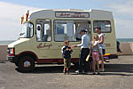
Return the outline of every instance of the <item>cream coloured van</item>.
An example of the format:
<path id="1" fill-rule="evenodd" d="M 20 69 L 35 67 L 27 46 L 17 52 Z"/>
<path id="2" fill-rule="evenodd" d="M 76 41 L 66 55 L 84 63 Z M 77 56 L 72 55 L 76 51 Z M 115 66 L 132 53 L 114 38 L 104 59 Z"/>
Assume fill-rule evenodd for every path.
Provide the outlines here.
<path id="1" fill-rule="evenodd" d="M 64 40 L 67 39 L 70 41 L 70 45 L 77 44 L 81 43 L 80 42 L 81 37 L 79 33 L 80 30 L 85 29 L 88 31 L 88 35 L 89 35 L 91 39 L 96 34 L 95 29 L 97 27 L 101 27 L 102 33 L 104 33 L 105 37 L 106 53 L 110 53 L 111 55 L 115 55 L 117 54 L 116 49 L 116 39 L 115 32 L 114 19 L 112 13 L 108 11 L 96 10 L 85 10 L 65 9 L 49 9 L 47 10 L 42 10 L 31 13 L 29 17 L 28 18 L 28 14 L 26 18 L 27 19 L 22 25 L 22 31 L 18 40 L 8 45 L 8 59 L 12 62 L 16 64 L 17 67 L 18 65 L 19 70 L 24 72 L 28 72 L 33 70 L 35 66 L 35 64 L 58 63 L 63 63 L 63 60 L 61 52 L 61 48 L 64 44 Z M 78 62 L 79 58 L 79 52 L 80 48 L 77 47 L 73 49 L 73 51 L 71 60 L 72 64 Z"/>

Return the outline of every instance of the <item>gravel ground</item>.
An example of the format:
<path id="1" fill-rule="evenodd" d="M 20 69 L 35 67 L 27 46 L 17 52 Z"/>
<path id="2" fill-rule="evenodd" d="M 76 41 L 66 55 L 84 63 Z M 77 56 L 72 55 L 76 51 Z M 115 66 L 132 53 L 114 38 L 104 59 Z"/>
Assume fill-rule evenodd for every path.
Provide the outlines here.
<path id="1" fill-rule="evenodd" d="M 111 59 L 110 62 L 105 64 L 105 72 L 101 72 L 101 75 L 92 75 L 92 72 L 89 72 L 89 74 L 85 75 L 84 74 L 78 75 L 73 72 L 76 70 L 75 67 L 73 67 L 71 68 L 71 72 L 69 75 L 65 75 L 62 73 L 63 67 L 63 65 L 55 65 L 57 64 L 49 65 L 45 65 L 37 66 L 33 72 L 31 73 L 21 73 L 17 71 L 17 67 L 14 64 L 7 61 L 5 62 L 1 62 L 0 65 L 0 89 L 133 89 L 133 56 L 121 56 L 117 59 Z"/>

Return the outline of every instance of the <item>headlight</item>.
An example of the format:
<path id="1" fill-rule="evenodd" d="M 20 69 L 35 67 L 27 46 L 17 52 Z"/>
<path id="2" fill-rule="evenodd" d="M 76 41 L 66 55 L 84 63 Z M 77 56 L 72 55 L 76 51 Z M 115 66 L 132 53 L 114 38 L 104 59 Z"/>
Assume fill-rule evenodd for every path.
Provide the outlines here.
<path id="1" fill-rule="evenodd" d="M 8 51 L 9 54 L 15 54 L 15 49 L 13 48 L 9 48 Z"/>

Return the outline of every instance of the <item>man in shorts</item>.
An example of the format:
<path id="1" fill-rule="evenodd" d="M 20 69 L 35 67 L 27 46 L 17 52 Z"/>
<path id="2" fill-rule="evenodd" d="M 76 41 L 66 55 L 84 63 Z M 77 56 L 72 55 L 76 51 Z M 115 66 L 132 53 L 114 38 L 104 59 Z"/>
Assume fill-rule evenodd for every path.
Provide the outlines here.
<path id="1" fill-rule="evenodd" d="M 102 59 L 101 71 L 102 71 L 106 70 L 104 68 L 104 59 L 103 55 L 105 54 L 105 48 L 104 39 L 104 35 L 105 34 L 101 33 L 101 28 L 99 27 L 98 26 L 95 30 L 97 33 L 99 37 L 99 42 L 98 40 L 100 51 L 101 49 L 101 61 Z"/>

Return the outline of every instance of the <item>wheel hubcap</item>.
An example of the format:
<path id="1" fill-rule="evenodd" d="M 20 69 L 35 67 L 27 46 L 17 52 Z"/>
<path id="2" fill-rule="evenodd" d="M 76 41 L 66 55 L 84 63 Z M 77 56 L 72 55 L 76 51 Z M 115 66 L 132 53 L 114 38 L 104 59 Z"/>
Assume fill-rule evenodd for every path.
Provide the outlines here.
<path id="1" fill-rule="evenodd" d="M 24 67 L 30 67 L 31 63 L 29 61 L 25 61 L 24 63 Z"/>

